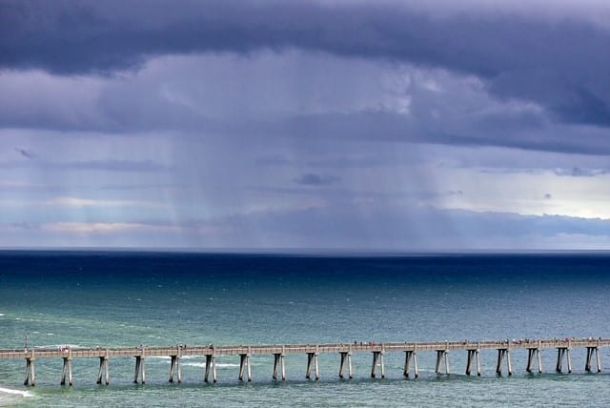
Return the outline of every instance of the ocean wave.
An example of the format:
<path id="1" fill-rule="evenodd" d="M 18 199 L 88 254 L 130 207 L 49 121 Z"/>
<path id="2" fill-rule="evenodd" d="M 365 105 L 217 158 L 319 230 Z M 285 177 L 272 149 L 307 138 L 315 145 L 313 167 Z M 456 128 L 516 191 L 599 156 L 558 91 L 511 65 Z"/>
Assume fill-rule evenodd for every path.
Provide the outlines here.
<path id="1" fill-rule="evenodd" d="M 0 395 L 4 394 L 16 396 L 27 397 L 32 397 L 33 395 L 31 392 L 27 391 L 17 390 L 6 388 L 0 387 Z"/>
<path id="2" fill-rule="evenodd" d="M 76 349 L 82 348 L 86 348 L 85 347 L 80 345 L 74 344 L 51 344 L 49 345 L 45 345 L 35 346 L 32 348 L 39 349 L 56 349 L 60 347 Z"/>
<path id="3" fill-rule="evenodd" d="M 216 366 L 218 368 L 232 368 L 241 366 L 239 364 L 229 363 L 218 363 L 217 361 Z M 181 365 L 185 366 L 194 367 L 205 368 L 205 363 L 184 363 Z"/>

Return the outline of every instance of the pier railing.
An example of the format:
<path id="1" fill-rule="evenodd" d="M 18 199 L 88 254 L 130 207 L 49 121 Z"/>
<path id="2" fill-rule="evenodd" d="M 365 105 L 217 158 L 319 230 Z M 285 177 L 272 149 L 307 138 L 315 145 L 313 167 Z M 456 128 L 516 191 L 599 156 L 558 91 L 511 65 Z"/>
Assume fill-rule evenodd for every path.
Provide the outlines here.
<path id="1" fill-rule="evenodd" d="M 306 379 L 319 379 L 318 355 L 323 354 L 340 354 L 339 378 L 353 378 L 352 353 L 372 353 L 371 378 L 385 378 L 384 354 L 389 353 L 405 353 L 403 374 L 405 378 L 418 377 L 417 353 L 436 352 L 435 372 L 439 375 L 450 375 L 449 351 L 467 351 L 466 375 L 476 374 L 481 375 L 480 350 L 497 350 L 496 374 L 501 375 L 505 372 L 509 375 L 513 373 L 511 350 L 526 350 L 528 354 L 526 372 L 542 372 L 541 350 L 550 349 L 558 350 L 555 371 L 562 373 L 564 360 L 568 374 L 572 369 L 571 350 L 575 348 L 586 349 L 585 371 L 602 371 L 599 348 L 610 347 L 610 339 L 594 338 L 580 339 L 568 338 L 564 339 L 508 340 L 495 341 L 393 342 L 384 343 L 364 342 L 320 344 L 295 344 L 273 345 L 193 346 L 181 345 L 166 347 L 116 347 L 72 348 L 68 347 L 48 348 L 0 349 L 0 360 L 26 360 L 26 374 L 25 385 L 34 386 L 36 382 L 35 360 L 40 359 L 62 359 L 64 364 L 60 384 L 72 385 L 72 359 L 99 358 L 98 384 L 110 384 L 109 361 L 115 358 L 135 358 L 134 383 L 146 383 L 145 361 L 147 357 L 167 357 L 171 358 L 169 382 L 182 382 L 181 358 L 187 356 L 199 356 L 205 360 L 204 382 L 217 382 L 216 358 L 222 356 L 240 356 L 239 381 L 252 381 L 250 358 L 255 355 L 274 356 L 273 379 L 286 381 L 285 356 L 292 354 L 303 354 L 307 355 Z"/>

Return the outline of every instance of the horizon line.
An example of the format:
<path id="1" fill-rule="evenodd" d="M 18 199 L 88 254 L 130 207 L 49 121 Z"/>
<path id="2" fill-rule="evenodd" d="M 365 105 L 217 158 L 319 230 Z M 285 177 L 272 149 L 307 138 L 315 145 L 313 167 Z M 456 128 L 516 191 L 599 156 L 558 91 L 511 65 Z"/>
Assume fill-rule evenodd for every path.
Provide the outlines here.
<path id="1" fill-rule="evenodd" d="M 69 247 L 65 246 L 51 247 L 0 247 L 0 253 L 17 252 L 62 252 L 85 253 L 89 252 L 124 253 L 139 253 L 162 254 L 166 253 L 181 254 L 226 255 L 242 255 L 317 256 L 366 257 L 404 257 L 427 256 L 493 255 L 599 255 L 610 254 L 610 249 L 471 249 L 446 249 L 392 250 L 349 248 L 232 248 L 223 247 L 209 248 L 185 247 L 101 247 L 91 246 Z"/>

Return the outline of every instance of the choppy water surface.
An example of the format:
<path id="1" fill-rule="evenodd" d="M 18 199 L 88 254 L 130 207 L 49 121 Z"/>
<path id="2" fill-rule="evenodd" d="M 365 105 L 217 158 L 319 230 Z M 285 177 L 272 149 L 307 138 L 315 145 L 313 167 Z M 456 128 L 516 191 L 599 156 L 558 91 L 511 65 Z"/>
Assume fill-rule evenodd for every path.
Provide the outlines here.
<path id="1" fill-rule="evenodd" d="M 498 255 L 379 257 L 325 257 L 128 253 L 0 252 L 0 348 L 23 347 L 26 333 L 30 345 L 134 346 L 139 345 L 351 342 L 356 341 L 403 341 L 610 336 L 610 257 L 606 255 Z M 0 405 L 37 406 L 375 406 L 474 406 L 485 407 L 551 404 L 577 405 L 610 405 L 610 375 L 584 375 L 584 351 L 574 351 L 575 375 L 553 374 L 555 354 L 548 350 L 543 356 L 546 373 L 537 377 L 524 374 L 526 352 L 515 352 L 513 358 L 516 374 L 511 378 L 496 378 L 493 374 L 494 352 L 482 352 L 485 371 L 483 378 L 468 378 L 463 375 L 467 353 L 451 353 L 451 377 L 438 379 L 433 373 L 434 355 L 420 355 L 421 377 L 416 381 L 401 380 L 402 355 L 386 355 L 386 380 L 369 380 L 371 355 L 355 355 L 356 378 L 350 382 L 338 381 L 339 356 L 321 355 L 321 382 L 309 383 L 304 380 L 306 356 L 287 357 L 288 384 L 272 384 L 272 357 L 253 357 L 254 384 L 238 385 L 238 357 L 220 358 L 218 386 L 202 385 L 202 359 L 184 359 L 185 385 L 167 385 L 169 359 L 147 359 L 147 385 L 132 385 L 133 360 L 111 359 L 111 387 L 96 386 L 97 360 L 74 360 L 76 385 L 69 390 L 58 386 L 62 361 L 37 361 L 37 388 L 23 388 L 24 362 L 0 362 Z M 28 397 L 5 393 L 2 389 L 28 392 Z M 603 349 L 602 358 L 610 362 L 610 352 Z"/>

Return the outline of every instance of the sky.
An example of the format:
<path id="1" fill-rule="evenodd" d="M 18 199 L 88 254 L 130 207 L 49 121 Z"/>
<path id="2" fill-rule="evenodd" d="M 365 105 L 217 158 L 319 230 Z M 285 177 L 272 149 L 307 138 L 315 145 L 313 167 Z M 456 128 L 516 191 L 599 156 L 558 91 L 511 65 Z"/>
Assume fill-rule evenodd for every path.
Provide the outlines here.
<path id="1" fill-rule="evenodd" d="M 383 0 L 139 1 L 0 0 L 0 247 L 107 247 L 233 249 L 330 249 L 400 251 L 610 249 L 610 3 L 605 0 L 461 0 Z"/>

